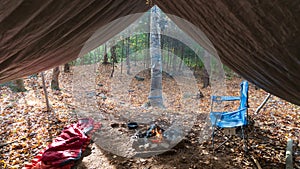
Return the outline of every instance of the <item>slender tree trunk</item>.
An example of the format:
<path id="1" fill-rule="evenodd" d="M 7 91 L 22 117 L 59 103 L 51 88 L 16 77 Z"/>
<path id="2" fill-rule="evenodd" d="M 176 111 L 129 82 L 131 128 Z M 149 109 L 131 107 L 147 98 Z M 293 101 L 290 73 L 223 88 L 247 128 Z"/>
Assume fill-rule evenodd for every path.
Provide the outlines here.
<path id="1" fill-rule="evenodd" d="M 164 41 L 163 32 L 160 36 L 161 40 L 161 60 L 163 66 L 165 64 L 164 51 Z"/>
<path id="2" fill-rule="evenodd" d="M 93 53 L 92 52 L 88 52 L 88 57 L 87 61 L 88 59 L 88 64 L 92 64 L 93 62 Z"/>
<path id="3" fill-rule="evenodd" d="M 151 9 L 150 30 L 150 45 L 151 67 L 151 82 L 149 99 L 150 103 L 151 106 L 156 107 L 163 108 L 162 87 L 162 73 L 161 52 L 161 48 L 160 29 L 159 25 L 160 19 L 160 10 L 157 6 L 153 6 Z"/>
<path id="4" fill-rule="evenodd" d="M 54 90 L 59 90 L 59 79 L 58 81 L 59 74 L 60 72 L 59 67 L 57 67 L 53 69 L 52 79 L 51 84 L 51 89 Z"/>
<path id="5" fill-rule="evenodd" d="M 173 67 L 172 67 L 174 72 L 176 72 L 177 64 L 177 59 L 178 55 L 179 51 L 178 53 L 179 49 L 178 51 L 179 44 L 177 40 L 175 43 L 175 48 L 173 58 Z"/>
<path id="6" fill-rule="evenodd" d="M 104 55 L 103 60 L 103 64 L 108 64 L 108 60 L 107 49 L 106 42 L 104 45 L 104 52 L 103 57 Z"/>
<path id="7" fill-rule="evenodd" d="M 137 55 L 138 51 L 137 53 L 138 49 L 138 39 L 136 34 L 135 37 L 135 67 L 137 64 Z"/>
<path id="8" fill-rule="evenodd" d="M 115 53 L 116 46 L 115 45 L 111 47 L 111 51 L 112 65 L 112 70 L 111 77 L 113 77 L 115 67 L 116 57 L 116 51 Z"/>
<path id="9" fill-rule="evenodd" d="M 96 50 L 96 61 L 99 62 L 99 57 L 101 52 L 100 51 L 100 47 L 97 47 Z"/>
<path id="10" fill-rule="evenodd" d="M 22 92 L 26 91 L 26 88 L 25 88 L 23 79 L 18 79 L 14 81 L 15 85 L 15 92 Z"/>
<path id="11" fill-rule="evenodd" d="M 70 71 L 70 67 L 69 63 L 66 63 L 64 66 L 64 71 L 65 73 L 69 73 Z"/>
<path id="12" fill-rule="evenodd" d="M 146 61 L 147 63 L 146 57 L 147 59 L 145 52 L 145 50 L 147 46 L 145 45 L 147 45 L 148 41 L 148 37 L 146 33 L 145 38 L 142 39 L 146 39 L 146 42 L 143 43 L 145 46 L 143 46 L 143 50 L 144 64 L 144 68 L 146 68 Z"/>
<path id="13" fill-rule="evenodd" d="M 124 41 L 125 41 L 123 38 L 122 42 L 122 46 L 121 59 L 121 75 L 123 71 L 123 64 L 124 50 Z"/>
<path id="14" fill-rule="evenodd" d="M 171 42 L 169 36 L 167 40 L 168 46 L 167 59 L 167 70 L 169 70 L 170 54 L 171 46 Z"/>
<path id="15" fill-rule="evenodd" d="M 127 44 L 126 49 L 126 58 L 127 70 L 127 74 L 130 75 L 131 74 L 130 71 L 131 66 L 130 65 L 130 55 L 129 57 L 130 53 L 129 54 L 130 50 L 130 37 L 127 37 L 126 40 Z"/>
<path id="16" fill-rule="evenodd" d="M 150 33 L 147 33 L 147 49 L 149 49 L 147 53 L 147 58 L 149 58 L 150 58 Z M 149 62 L 149 60 L 147 59 L 146 66 L 148 69 L 150 67 Z M 150 23 L 150 19 L 149 17 L 149 21 Z"/>
<path id="17" fill-rule="evenodd" d="M 48 94 L 45 83 L 44 72 L 41 72 L 42 79 L 43 89 L 45 97 L 47 109 L 47 112 L 50 112 L 51 108 L 50 110 L 49 98 L 48 100 Z"/>
<path id="18" fill-rule="evenodd" d="M 181 47 L 181 51 L 180 58 L 181 58 L 179 66 L 179 72 L 181 69 L 184 55 L 184 49 L 185 47 L 182 43 Z"/>
<path id="19" fill-rule="evenodd" d="M 208 71 L 210 71 L 210 57 L 208 52 L 206 51 L 204 51 L 204 58 L 203 56 L 204 63 L 203 74 L 202 78 L 203 82 L 203 87 L 201 88 L 205 88 L 209 86 L 210 84 L 209 74 Z"/>

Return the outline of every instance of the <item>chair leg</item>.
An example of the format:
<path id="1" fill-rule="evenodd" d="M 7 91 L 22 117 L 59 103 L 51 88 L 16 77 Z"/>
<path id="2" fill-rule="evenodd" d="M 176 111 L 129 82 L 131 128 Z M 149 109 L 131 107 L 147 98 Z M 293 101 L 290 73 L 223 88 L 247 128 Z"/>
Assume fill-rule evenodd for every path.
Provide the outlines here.
<path id="1" fill-rule="evenodd" d="M 214 156 L 214 139 L 215 133 L 214 126 L 212 126 L 212 144 L 213 154 Z"/>
<path id="2" fill-rule="evenodd" d="M 225 139 L 222 143 L 218 144 L 218 145 L 215 149 L 214 142 L 215 132 L 219 131 L 217 130 L 219 129 L 215 130 L 215 127 L 213 127 L 212 136 L 212 142 L 213 154 L 214 152 L 214 151 L 218 149 L 222 146 L 232 138 L 232 136 L 229 136 L 228 139 L 226 135 L 226 137 L 224 136 Z"/>
<path id="3" fill-rule="evenodd" d="M 246 140 L 245 137 L 245 133 L 244 128 L 245 127 L 241 126 L 242 132 L 243 144 L 243 148 L 246 153 L 248 151 L 247 146 Z"/>

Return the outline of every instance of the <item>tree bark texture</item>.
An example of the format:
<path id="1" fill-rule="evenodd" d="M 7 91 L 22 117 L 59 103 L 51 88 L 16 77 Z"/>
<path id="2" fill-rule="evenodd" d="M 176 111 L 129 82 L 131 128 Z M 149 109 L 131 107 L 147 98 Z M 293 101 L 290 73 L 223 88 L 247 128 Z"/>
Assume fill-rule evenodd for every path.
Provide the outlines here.
<path id="1" fill-rule="evenodd" d="M 67 64 L 64 64 L 64 71 L 65 73 L 69 73 L 70 71 L 70 67 L 69 63 L 65 63 Z"/>
<path id="2" fill-rule="evenodd" d="M 14 81 L 15 87 L 15 91 L 18 92 L 22 92 L 26 91 L 26 88 L 25 88 L 23 79 L 18 79 Z"/>
<path id="3" fill-rule="evenodd" d="M 150 47 L 151 67 L 151 80 L 150 93 L 149 97 L 150 105 L 154 107 L 163 107 L 162 88 L 162 73 L 161 52 L 161 45 L 159 21 L 160 21 L 160 12 L 158 7 L 154 6 L 151 10 L 150 27 Z"/>
<path id="4" fill-rule="evenodd" d="M 51 83 L 51 89 L 54 90 L 59 90 L 59 80 L 58 80 L 60 72 L 59 67 L 57 67 L 53 69 L 53 71 Z"/>

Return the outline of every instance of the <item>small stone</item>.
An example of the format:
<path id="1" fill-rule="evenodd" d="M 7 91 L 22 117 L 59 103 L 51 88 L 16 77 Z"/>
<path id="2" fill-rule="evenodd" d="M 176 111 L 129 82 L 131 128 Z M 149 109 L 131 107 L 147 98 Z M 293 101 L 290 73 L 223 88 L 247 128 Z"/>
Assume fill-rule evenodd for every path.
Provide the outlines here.
<path id="1" fill-rule="evenodd" d="M 136 75 L 135 78 L 136 80 L 140 81 L 144 81 L 144 78 Z"/>
<path id="2" fill-rule="evenodd" d="M 99 97 L 104 100 L 108 98 L 102 93 L 98 95 L 100 96 Z"/>
<path id="3" fill-rule="evenodd" d="M 146 160 L 147 159 L 142 159 L 141 157 L 140 162 L 145 162 Z"/>
<path id="4" fill-rule="evenodd" d="M 145 150 L 146 149 L 150 147 L 150 144 L 148 143 L 144 145 Z"/>

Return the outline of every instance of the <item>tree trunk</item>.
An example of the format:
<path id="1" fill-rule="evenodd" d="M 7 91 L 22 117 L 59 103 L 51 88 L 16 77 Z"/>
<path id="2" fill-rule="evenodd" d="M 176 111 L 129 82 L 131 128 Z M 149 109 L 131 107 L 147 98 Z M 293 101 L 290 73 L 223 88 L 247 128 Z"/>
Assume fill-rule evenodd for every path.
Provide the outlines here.
<path id="1" fill-rule="evenodd" d="M 172 47 L 171 45 L 171 41 L 169 37 L 168 37 L 167 41 L 168 45 L 167 43 L 168 47 L 166 48 L 168 48 L 167 55 L 167 62 L 166 60 L 167 64 L 167 68 L 165 69 L 169 70 L 170 56 L 170 51 Z"/>
<path id="2" fill-rule="evenodd" d="M 185 47 L 182 43 L 181 48 L 181 53 L 180 58 L 181 58 L 178 70 L 181 71 L 182 64 L 184 55 L 184 49 Z"/>
<path id="3" fill-rule="evenodd" d="M 137 61 L 138 47 L 138 40 L 137 36 L 139 35 L 135 35 L 135 56 L 134 54 L 135 58 L 135 65 L 134 63 L 135 67 L 137 65 Z"/>
<path id="4" fill-rule="evenodd" d="M 53 69 L 52 79 L 51 84 L 51 89 L 54 90 L 59 90 L 59 79 L 58 81 L 59 74 L 60 72 L 59 67 L 57 67 Z"/>
<path id="5" fill-rule="evenodd" d="M 161 42 L 161 62 L 163 66 L 165 63 L 164 50 L 164 42 L 163 31 L 161 35 L 160 34 Z"/>
<path id="6" fill-rule="evenodd" d="M 148 43 L 148 38 L 147 34 L 145 34 L 145 38 L 142 38 L 146 40 L 146 41 L 142 43 L 146 46 L 143 47 L 143 55 L 144 59 L 143 57 L 144 61 L 144 68 L 148 67 L 146 65 L 146 64 L 148 56 L 147 58 L 146 55 L 145 51 L 147 50 L 145 50 L 148 46 L 147 41 Z"/>
<path id="7" fill-rule="evenodd" d="M 44 75 L 44 72 L 41 72 L 42 80 L 43 87 L 45 98 L 47 108 L 47 112 L 50 112 L 51 108 L 50 107 L 48 96 L 48 93 L 46 87 Z"/>
<path id="8" fill-rule="evenodd" d="M 121 75 L 123 72 L 123 64 L 124 50 L 124 41 L 125 41 L 123 38 L 122 42 L 122 46 L 121 59 Z"/>
<path id="9" fill-rule="evenodd" d="M 159 25 L 160 19 L 160 9 L 156 6 L 155 6 L 151 8 L 150 29 L 150 46 L 151 68 L 151 82 L 149 99 L 150 103 L 151 106 L 156 107 L 163 108 L 162 87 L 162 74 L 161 53 L 161 48 L 160 29 Z"/>
<path id="10" fill-rule="evenodd" d="M 96 62 L 99 62 L 99 57 L 101 54 L 100 47 L 97 47 L 96 50 Z"/>
<path id="11" fill-rule="evenodd" d="M 111 47 L 111 52 L 112 66 L 112 70 L 111 77 L 113 77 L 115 64 L 117 59 L 116 58 L 116 51 L 115 53 L 116 46 L 115 45 Z"/>
<path id="12" fill-rule="evenodd" d="M 23 79 L 18 79 L 14 81 L 15 87 L 14 91 L 17 92 L 22 92 L 26 91 L 26 88 L 25 88 Z"/>
<path id="13" fill-rule="evenodd" d="M 130 50 L 129 52 L 130 48 L 130 37 L 127 37 L 126 40 L 127 45 L 126 46 L 126 58 L 127 70 L 127 74 L 130 75 L 131 74 L 130 71 L 131 66 L 130 65 L 130 55 L 129 57 L 130 53 L 129 55 Z"/>
<path id="14" fill-rule="evenodd" d="M 108 60 L 107 49 L 106 42 L 104 45 L 104 52 L 103 56 L 104 54 L 103 60 L 103 64 L 108 64 Z"/>
<path id="15" fill-rule="evenodd" d="M 149 49 L 147 53 L 147 58 L 150 58 L 150 33 L 147 33 L 147 49 Z M 148 59 L 146 61 L 146 68 L 149 68 L 150 67 L 150 63 Z M 149 17 L 149 21 L 150 23 L 150 19 Z"/>
<path id="16" fill-rule="evenodd" d="M 70 67 L 69 63 L 66 63 L 64 66 L 64 71 L 65 73 L 69 73 L 70 71 Z"/>
<path id="17" fill-rule="evenodd" d="M 178 41 L 176 41 L 175 44 L 174 52 L 173 59 L 172 64 L 173 62 L 172 68 L 174 72 L 176 72 L 177 64 L 177 59 L 178 55 L 179 51 L 178 53 L 179 49 L 178 51 L 179 45 Z"/>
<path id="18" fill-rule="evenodd" d="M 210 57 L 208 52 L 206 51 L 204 51 L 204 58 L 203 56 L 204 63 L 203 74 L 202 78 L 203 82 L 203 87 L 201 88 L 205 88 L 209 86 L 210 84 L 209 73 L 207 72 L 210 72 Z"/>

